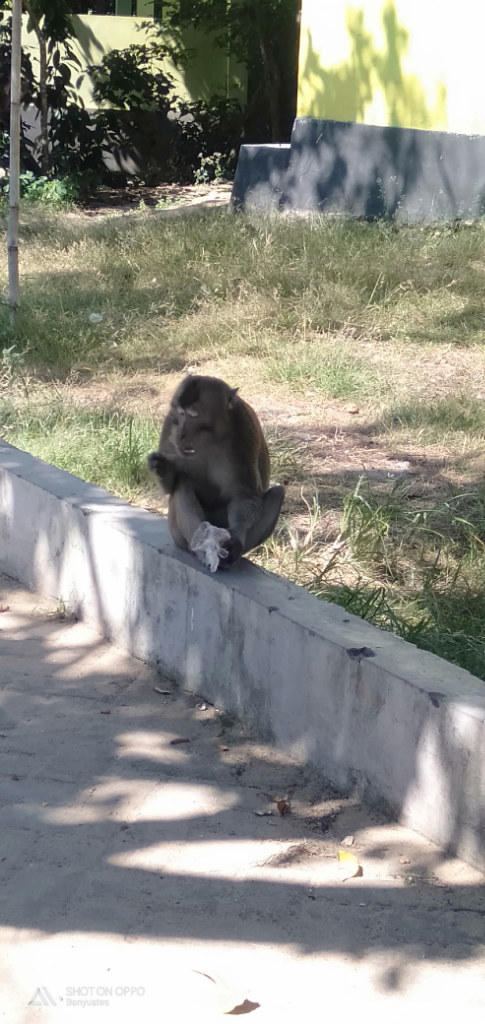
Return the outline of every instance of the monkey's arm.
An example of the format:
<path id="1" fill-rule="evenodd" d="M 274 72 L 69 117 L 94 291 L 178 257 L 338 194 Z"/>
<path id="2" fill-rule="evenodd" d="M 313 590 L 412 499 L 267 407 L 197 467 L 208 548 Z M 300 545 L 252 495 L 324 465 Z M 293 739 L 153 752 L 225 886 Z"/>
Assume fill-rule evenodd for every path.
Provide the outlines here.
<path id="1" fill-rule="evenodd" d="M 170 410 L 164 421 L 160 438 L 158 451 L 150 453 L 148 457 L 148 465 L 150 470 L 156 474 L 165 493 L 170 495 L 173 493 L 177 476 L 181 469 L 177 464 L 176 452 L 171 442 L 171 437 L 174 424 L 173 414 Z"/>

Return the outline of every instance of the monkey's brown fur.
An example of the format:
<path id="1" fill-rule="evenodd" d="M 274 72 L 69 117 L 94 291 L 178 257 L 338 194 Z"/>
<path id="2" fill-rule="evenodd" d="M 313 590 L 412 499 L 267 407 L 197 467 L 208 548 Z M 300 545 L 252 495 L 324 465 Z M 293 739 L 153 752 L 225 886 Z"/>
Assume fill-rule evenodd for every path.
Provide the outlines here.
<path id="1" fill-rule="evenodd" d="M 233 563 L 244 553 L 264 542 L 274 530 L 282 505 L 285 490 L 278 485 L 269 489 L 270 467 L 269 453 L 260 423 L 254 410 L 226 383 L 216 378 L 200 376 L 188 376 L 181 382 L 172 399 L 170 409 L 162 428 L 158 451 L 149 454 L 148 465 L 157 475 L 165 492 L 169 494 L 169 525 L 175 544 L 187 551 L 195 532 L 203 521 L 227 529 L 231 537 L 225 545 L 227 557 L 219 566 Z"/>

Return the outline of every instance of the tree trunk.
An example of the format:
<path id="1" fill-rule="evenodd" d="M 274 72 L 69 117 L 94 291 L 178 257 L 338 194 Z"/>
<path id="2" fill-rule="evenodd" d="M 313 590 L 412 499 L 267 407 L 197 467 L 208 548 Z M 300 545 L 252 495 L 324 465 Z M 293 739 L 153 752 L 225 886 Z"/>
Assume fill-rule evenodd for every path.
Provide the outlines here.
<path id="1" fill-rule="evenodd" d="M 279 71 L 272 50 L 271 44 L 267 43 L 261 30 L 259 33 L 259 45 L 262 61 L 266 94 L 269 102 L 271 135 L 272 142 L 281 142 L 280 94 L 280 80 Z"/>
<path id="2" fill-rule="evenodd" d="M 28 0 L 24 0 L 24 5 L 29 15 L 33 28 L 38 40 L 40 60 L 40 80 L 39 85 L 40 91 L 41 149 L 41 166 L 43 174 L 47 176 L 50 170 L 50 161 L 48 131 L 48 105 L 47 82 L 47 51 L 46 40 L 41 29 L 39 21 Z"/>
<path id="3" fill-rule="evenodd" d="M 8 263 L 9 297 L 11 324 L 15 326 L 15 316 L 19 303 L 19 266 L 18 253 L 20 174 L 20 134 L 21 80 L 21 32 L 22 0 L 13 0 L 12 9 L 11 75 L 10 90 L 10 145 L 9 168 L 9 216 L 7 245 L 8 249 Z"/>

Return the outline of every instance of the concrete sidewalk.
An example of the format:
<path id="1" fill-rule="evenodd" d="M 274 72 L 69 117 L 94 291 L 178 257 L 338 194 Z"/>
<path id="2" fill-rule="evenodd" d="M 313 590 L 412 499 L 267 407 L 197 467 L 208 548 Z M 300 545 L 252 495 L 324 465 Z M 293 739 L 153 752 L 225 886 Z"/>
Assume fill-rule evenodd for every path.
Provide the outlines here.
<path id="1" fill-rule="evenodd" d="M 274 749 L 251 742 L 238 726 L 202 700 L 174 690 L 156 671 L 130 658 L 80 623 L 63 622 L 62 611 L 0 575 L 0 941 L 0 1020 L 13 1024 L 44 1022 L 212 1022 L 247 999 L 250 1020 L 283 1024 L 297 1021 L 358 1020 L 388 1021 L 455 1020 L 458 1014 L 483 1023 L 485 1008 L 485 907 L 483 876 L 407 830 L 390 825 L 324 784 L 317 773 Z M 347 879 L 356 866 L 336 862 L 339 848 L 355 854 L 363 875 Z M 291 799 L 291 812 L 281 816 L 267 795 Z M 353 847 L 341 847 L 342 838 L 354 835 Z"/>

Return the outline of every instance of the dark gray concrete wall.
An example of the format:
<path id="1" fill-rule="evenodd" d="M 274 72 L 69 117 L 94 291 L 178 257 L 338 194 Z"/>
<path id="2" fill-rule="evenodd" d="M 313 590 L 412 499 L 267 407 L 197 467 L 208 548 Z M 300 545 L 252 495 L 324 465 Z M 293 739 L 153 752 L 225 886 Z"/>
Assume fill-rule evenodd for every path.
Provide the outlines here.
<path id="1" fill-rule="evenodd" d="M 290 158 L 290 144 L 270 144 L 266 145 L 244 145 L 240 149 L 232 193 L 231 202 L 236 211 L 248 207 L 265 212 L 280 209 L 285 200 L 286 181 Z"/>
<path id="2" fill-rule="evenodd" d="M 308 118 L 297 118 L 293 128 L 287 169 L 281 168 L 276 178 L 270 147 L 243 147 L 235 181 L 234 206 L 248 209 L 328 212 L 360 218 L 388 217 L 410 223 L 476 218 L 485 212 L 485 137 L 461 135 L 395 127 L 381 127 Z"/>

